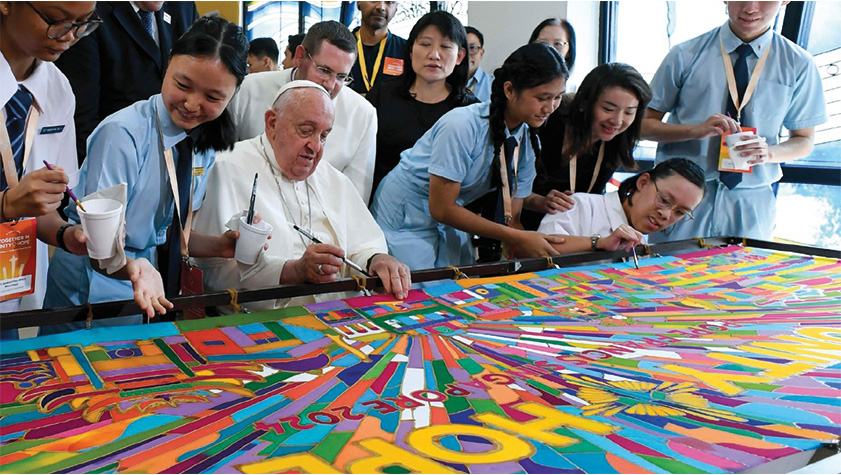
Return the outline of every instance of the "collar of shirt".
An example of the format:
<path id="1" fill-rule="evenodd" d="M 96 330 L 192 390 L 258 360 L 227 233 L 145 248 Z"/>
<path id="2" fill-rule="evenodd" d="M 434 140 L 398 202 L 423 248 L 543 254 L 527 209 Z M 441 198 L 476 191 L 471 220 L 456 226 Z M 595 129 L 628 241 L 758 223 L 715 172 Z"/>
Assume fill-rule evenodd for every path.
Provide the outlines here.
<path id="1" fill-rule="evenodd" d="M 629 224 L 620 200 L 618 192 L 611 192 L 603 195 L 604 204 L 607 212 L 607 220 L 610 226 L 611 232 L 615 230 L 623 224 Z"/>
<path id="2" fill-rule="evenodd" d="M 261 147 L 258 151 L 259 155 L 264 158 L 267 157 L 271 167 L 272 173 L 281 178 L 281 182 L 291 183 L 295 183 L 295 181 L 288 178 L 278 165 L 277 160 L 270 142 L 265 132 L 259 136 L 259 141 L 255 144 L 259 147 Z M 263 154 L 263 150 L 265 150 L 265 157 Z"/>
<path id="3" fill-rule="evenodd" d="M 33 96 L 34 100 L 34 105 L 38 108 L 39 112 L 43 113 L 42 104 L 47 103 L 48 91 L 49 74 L 45 67 L 41 67 L 42 61 L 35 58 L 35 67 L 30 76 L 20 82 L 16 80 L 10 66 L 4 56 L 0 55 L 0 107 L 3 107 L 15 93 L 18 88 L 18 84 L 25 86 Z"/>
<path id="4" fill-rule="evenodd" d="M 744 42 L 734 34 L 729 25 L 729 19 L 725 24 L 720 27 L 722 42 L 726 51 L 731 54 Z M 770 44 L 774 33 L 773 27 L 769 27 L 767 31 L 749 43 L 754 52 L 757 57 L 761 56 L 761 55 Z"/>
<path id="5" fill-rule="evenodd" d="M 521 144 L 527 130 L 528 130 L 528 126 L 526 122 L 522 122 L 517 128 L 512 131 L 509 131 L 508 127 L 505 127 L 506 139 L 509 137 L 514 137 L 517 139 L 518 145 Z"/>
<path id="6" fill-rule="evenodd" d="M 165 148 L 171 148 L 183 140 L 187 136 L 187 132 L 173 122 L 169 113 L 163 103 L 162 95 L 158 94 L 154 98 L 154 103 L 157 110 L 158 118 L 160 119 L 161 129 L 163 136 L 163 143 Z"/>

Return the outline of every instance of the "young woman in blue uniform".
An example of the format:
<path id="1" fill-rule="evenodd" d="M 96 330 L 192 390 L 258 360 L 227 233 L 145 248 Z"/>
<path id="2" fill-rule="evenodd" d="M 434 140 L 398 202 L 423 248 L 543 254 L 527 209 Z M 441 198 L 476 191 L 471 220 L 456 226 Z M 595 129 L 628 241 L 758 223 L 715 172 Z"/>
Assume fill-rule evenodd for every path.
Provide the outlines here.
<path id="1" fill-rule="evenodd" d="M 568 73 L 558 52 L 542 44 L 530 44 L 517 49 L 495 73 L 490 103 L 478 104 L 454 109 L 446 114 L 410 149 L 402 152 L 400 163 L 382 181 L 373 201 L 372 213 L 386 235 L 390 253 L 414 270 L 452 265 L 467 265 L 475 262 L 470 237 L 474 234 L 503 241 L 523 255 L 536 256 L 551 254 L 558 238 L 523 230 L 518 220 L 523 198 L 530 195 L 535 172 L 535 158 L 540 150 L 535 131 L 558 106 Z M 498 210 L 505 210 L 505 218 L 496 222 L 483 218 L 463 207 L 477 199 L 508 181 L 509 206 L 498 206 Z M 501 163 L 508 165 L 508 174 L 501 174 Z M 506 142 L 516 141 L 516 147 L 502 145 Z"/>

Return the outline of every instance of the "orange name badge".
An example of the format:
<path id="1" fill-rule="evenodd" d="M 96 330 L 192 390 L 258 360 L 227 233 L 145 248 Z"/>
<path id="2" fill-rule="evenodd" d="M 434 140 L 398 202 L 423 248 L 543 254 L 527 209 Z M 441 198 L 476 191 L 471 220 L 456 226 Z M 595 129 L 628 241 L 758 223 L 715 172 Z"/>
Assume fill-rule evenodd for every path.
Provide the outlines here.
<path id="1" fill-rule="evenodd" d="M 31 218 L 0 224 L 0 301 L 18 298 L 33 293 L 35 286 L 37 251 L 36 218 Z"/>
<path id="2" fill-rule="evenodd" d="M 395 76 L 401 75 L 403 72 L 403 67 L 404 63 L 403 59 L 394 58 L 386 57 L 384 62 L 383 71 L 384 74 Z"/>
<path id="3" fill-rule="evenodd" d="M 725 138 L 730 134 L 728 133 L 721 136 L 720 150 L 718 164 L 718 170 L 738 173 L 750 174 L 753 170 L 751 168 L 743 169 L 739 169 L 729 154 L 729 148 L 726 144 Z M 747 133 L 756 134 L 757 129 L 753 127 L 741 127 L 741 133 Z"/>

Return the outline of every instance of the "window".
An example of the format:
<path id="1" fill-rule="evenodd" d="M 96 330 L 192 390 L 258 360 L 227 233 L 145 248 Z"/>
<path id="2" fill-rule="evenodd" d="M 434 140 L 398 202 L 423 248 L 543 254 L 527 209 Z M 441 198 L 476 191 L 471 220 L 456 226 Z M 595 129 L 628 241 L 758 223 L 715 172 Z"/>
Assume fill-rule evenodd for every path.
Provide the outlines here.
<path id="1" fill-rule="evenodd" d="M 278 43 L 282 58 L 288 42 L 288 36 L 304 32 L 313 24 L 322 21 L 333 20 L 348 24 L 347 13 L 352 7 L 355 11 L 355 2 L 326 1 L 260 1 L 244 2 L 244 22 L 246 35 L 249 41 L 255 38 L 264 37 L 271 37 Z"/>
<path id="2" fill-rule="evenodd" d="M 389 31 L 403 38 L 407 38 L 412 28 L 419 18 L 430 11 L 431 7 L 431 2 L 411 1 L 399 1 L 396 14 L 389 24 Z M 349 27 L 352 31 L 359 26 L 361 19 L 360 11 L 355 6 L 355 2 L 349 2 L 353 11 L 353 17 Z"/>

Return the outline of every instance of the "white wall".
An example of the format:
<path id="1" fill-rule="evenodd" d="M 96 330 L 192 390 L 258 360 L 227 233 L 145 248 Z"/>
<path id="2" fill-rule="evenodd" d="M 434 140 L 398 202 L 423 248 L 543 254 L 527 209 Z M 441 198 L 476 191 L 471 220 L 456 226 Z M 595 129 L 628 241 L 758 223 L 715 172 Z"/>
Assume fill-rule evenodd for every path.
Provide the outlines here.
<path id="1" fill-rule="evenodd" d="M 533 29 L 546 18 L 555 17 L 567 19 L 576 30 L 577 48 L 576 64 L 570 82 L 576 85 L 597 64 L 598 44 L 598 19 L 599 1 L 493 1 L 471 0 L 468 4 L 468 12 L 469 24 L 482 32 L 485 38 L 485 54 L 481 65 L 484 70 L 491 73 L 502 64 L 509 54 L 527 42 Z"/>

